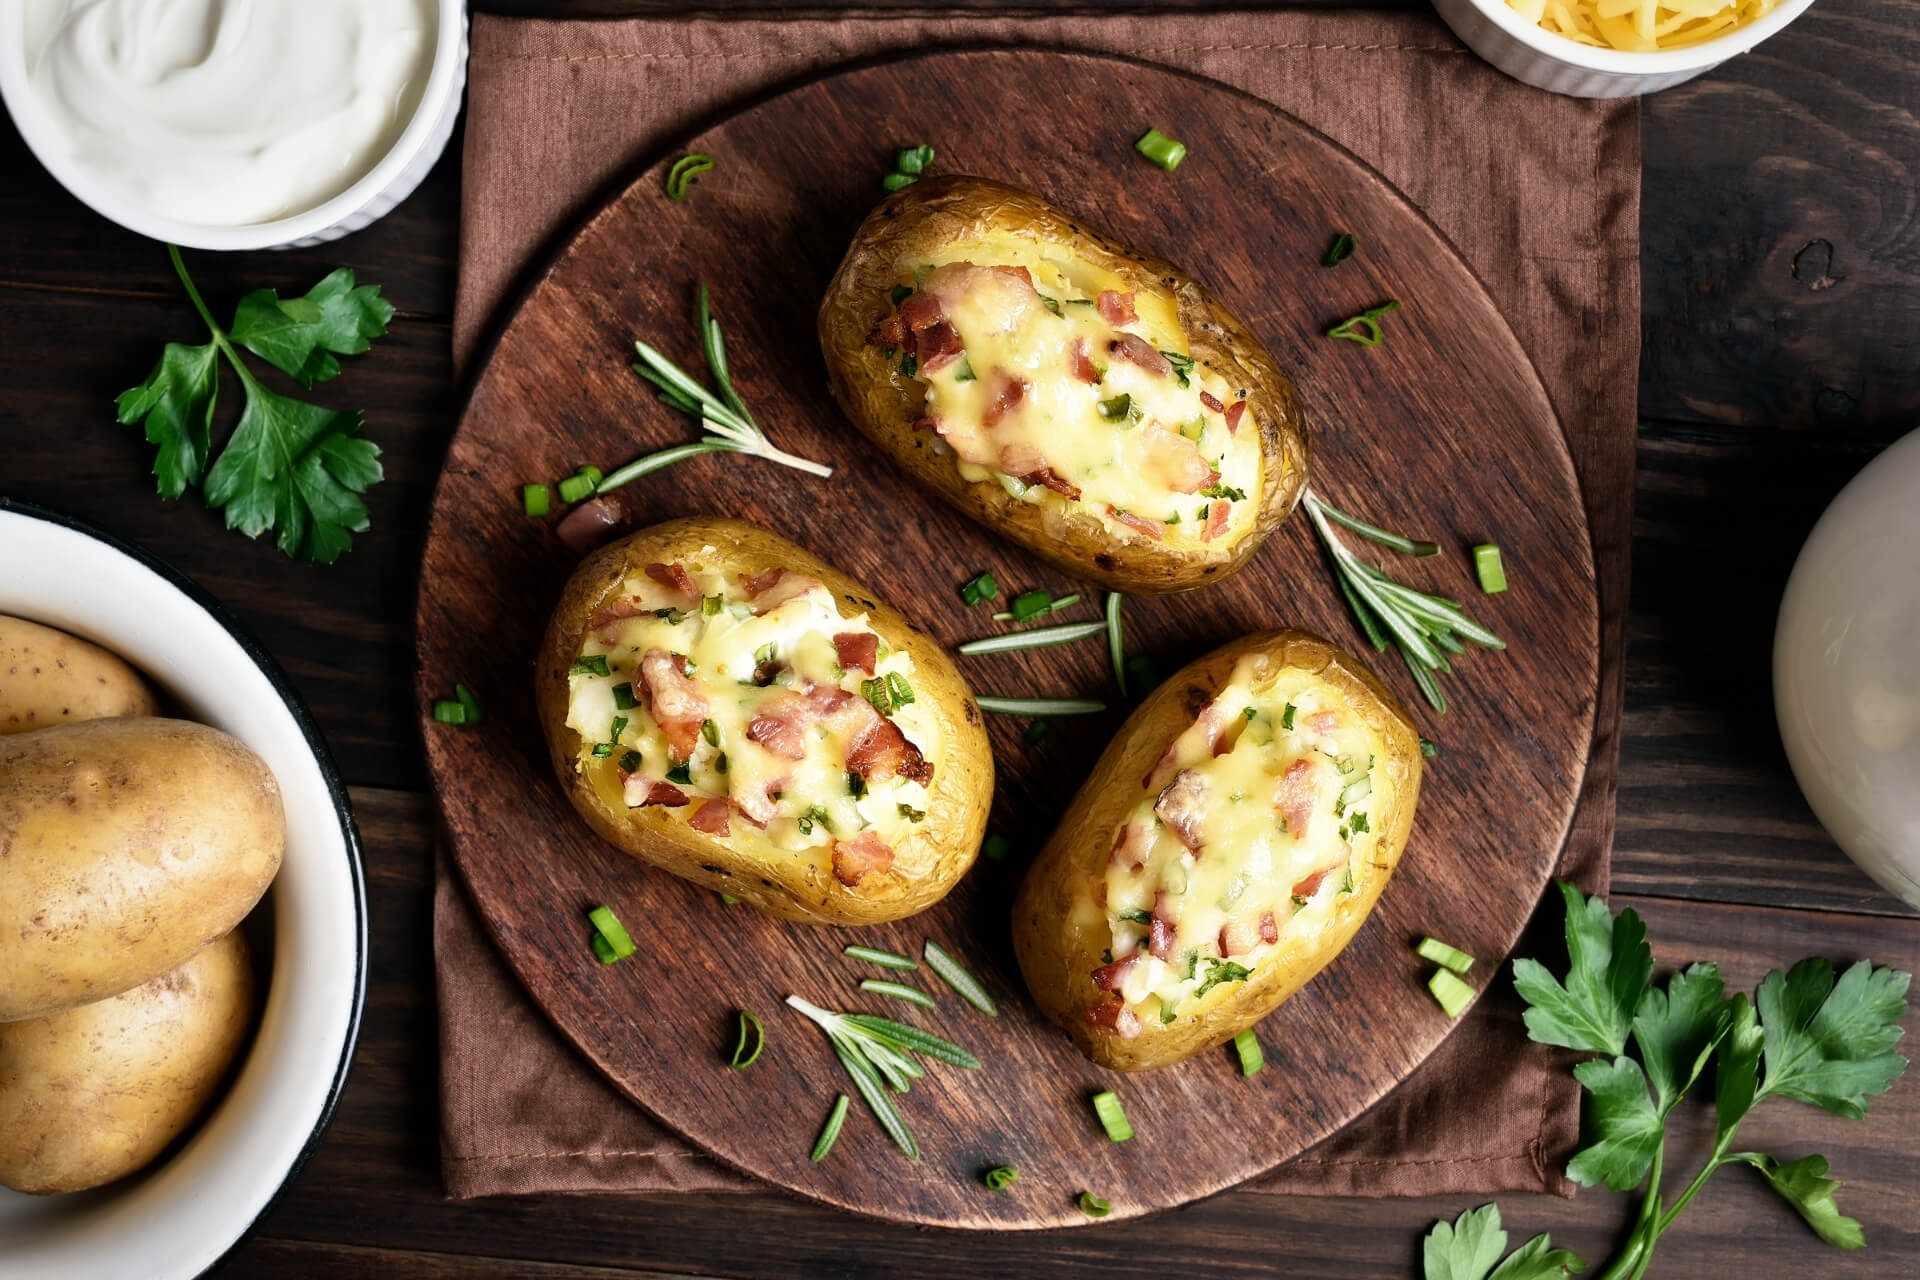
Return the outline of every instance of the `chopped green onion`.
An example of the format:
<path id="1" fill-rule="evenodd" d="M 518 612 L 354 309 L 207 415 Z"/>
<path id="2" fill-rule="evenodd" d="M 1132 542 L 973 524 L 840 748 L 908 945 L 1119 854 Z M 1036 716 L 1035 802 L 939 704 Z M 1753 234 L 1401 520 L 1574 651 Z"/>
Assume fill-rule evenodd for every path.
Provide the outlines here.
<path id="1" fill-rule="evenodd" d="M 1131 394 L 1123 393 L 1117 396 L 1098 402 L 1097 407 L 1098 414 L 1103 420 L 1118 421 L 1131 420 L 1135 415 Z"/>
<path id="2" fill-rule="evenodd" d="M 926 817 L 926 811 L 914 808 L 903 802 L 898 802 L 896 807 L 899 815 L 906 818 L 911 822 L 916 823 L 924 821 Z"/>
<path id="3" fill-rule="evenodd" d="M 1049 600 L 1044 609 L 1024 617 L 1009 610 L 993 614 L 994 621 L 1030 621 L 1034 617 L 1061 611 L 1079 602 L 1081 598 L 1080 593 L 1072 593 L 1065 596 Z M 1045 592 L 1039 590 L 1023 594 L 1022 599 L 1026 596 L 1046 596 Z"/>
<path id="4" fill-rule="evenodd" d="M 1235 1035 L 1232 1042 L 1241 1070 L 1243 1078 L 1261 1072 L 1265 1064 L 1264 1053 L 1253 1028 L 1245 1028 Z"/>
<path id="5" fill-rule="evenodd" d="M 825 1159 L 833 1147 L 844 1125 L 850 1106 L 850 1100 L 846 1094 L 838 1094 L 836 1099 L 810 1153 L 810 1161 L 820 1163 Z"/>
<path id="6" fill-rule="evenodd" d="M 899 983 L 878 979 L 865 979 L 859 984 L 861 989 L 868 992 L 887 996 L 927 1008 L 937 1008 L 936 1000 L 919 989 Z"/>
<path id="7" fill-rule="evenodd" d="M 1122 616 L 1123 596 L 1117 592 L 1110 591 L 1107 596 L 1104 610 L 1111 667 L 1120 693 L 1124 697 L 1128 696 L 1129 690 L 1126 673 Z"/>
<path id="8" fill-rule="evenodd" d="M 591 755 L 595 758 L 610 758 L 615 748 L 615 744 L 608 742 L 594 744 L 591 750 Z"/>
<path id="9" fill-rule="evenodd" d="M 1030 717 L 1099 714 L 1106 710 L 1105 703 L 1091 699 L 1008 698 L 989 696 L 976 696 L 975 701 L 981 710 L 998 714 Z"/>
<path id="10" fill-rule="evenodd" d="M 715 722 L 709 718 L 702 721 L 701 733 L 703 740 L 710 746 L 718 747 L 719 743 L 719 731 Z"/>
<path id="11" fill-rule="evenodd" d="M 974 977 L 949 953 L 936 942 L 930 939 L 923 946 L 923 959 L 928 967 L 968 1003 L 989 1016 L 997 1016 L 998 1011 L 994 1002 Z"/>
<path id="12" fill-rule="evenodd" d="M 1050 732 L 1050 725 L 1045 719 L 1036 719 L 1031 721 L 1023 735 L 1023 739 L 1028 746 L 1036 746 L 1046 739 Z"/>
<path id="13" fill-rule="evenodd" d="M 638 771 L 642 762 L 642 758 L 638 750 L 629 750 L 622 756 L 618 766 L 624 772 L 633 773 Z"/>
<path id="14" fill-rule="evenodd" d="M 1507 580 L 1505 575 L 1500 551 L 1497 544 L 1480 544 L 1473 548 L 1474 563 L 1479 584 L 1483 594 L 1498 594 L 1507 590 Z"/>
<path id="15" fill-rule="evenodd" d="M 1018 1170 L 1011 1166 L 1000 1166 L 988 1170 L 982 1175 L 984 1184 L 991 1190 L 1001 1192 L 1018 1179 Z"/>
<path id="16" fill-rule="evenodd" d="M 893 172 L 885 176 L 882 181 L 883 190 L 890 192 L 895 192 L 917 181 L 917 177 L 897 172 Z"/>
<path id="17" fill-rule="evenodd" d="M 996 599 L 999 595 L 999 586 L 992 572 L 982 572 L 962 585 L 960 589 L 961 598 L 969 606 L 975 605 L 984 600 Z"/>
<path id="18" fill-rule="evenodd" d="M 897 308 L 904 300 L 912 295 L 914 291 L 912 287 L 897 284 L 890 289 L 890 300 L 893 306 Z"/>
<path id="19" fill-rule="evenodd" d="M 901 149 L 896 152 L 895 167 L 899 173 L 916 177 L 923 174 L 934 161 L 937 151 L 929 144 L 921 144 L 914 147 Z"/>
<path id="20" fill-rule="evenodd" d="M 581 675 L 609 676 L 611 672 L 605 654 L 595 654 L 576 659 L 571 665 L 570 674 Z"/>
<path id="21" fill-rule="evenodd" d="M 667 781 L 683 785 L 691 785 L 690 766 L 690 761 L 684 761 L 668 769 L 666 776 Z"/>
<path id="22" fill-rule="evenodd" d="M 579 502 L 593 494 L 601 478 L 596 471 L 590 480 L 583 467 L 581 472 L 560 481 L 557 487 L 559 496 L 563 502 L 571 504 Z"/>
<path id="23" fill-rule="evenodd" d="M 1023 592 L 1012 600 L 1010 606 L 1011 620 L 1023 623 L 1052 611 L 1055 606 L 1049 593 L 1043 590 L 1036 589 Z"/>
<path id="24" fill-rule="evenodd" d="M 863 697 L 883 716 L 890 714 L 893 709 L 893 704 L 887 682 L 884 677 L 875 676 L 861 681 L 860 690 Z"/>
<path id="25" fill-rule="evenodd" d="M 463 684 L 455 684 L 455 696 L 466 711 L 466 724 L 478 724 L 483 718 L 482 713 L 475 697 L 470 689 Z"/>
<path id="26" fill-rule="evenodd" d="M 1111 1212 L 1111 1205 L 1109 1201 L 1096 1196 L 1089 1191 L 1082 1191 L 1078 1196 L 1076 1202 L 1079 1209 L 1086 1215 L 1093 1218 L 1103 1218 Z"/>
<path id="27" fill-rule="evenodd" d="M 1422 939 L 1415 950 L 1419 956 L 1461 975 L 1465 975 L 1474 963 L 1475 957 L 1448 944 L 1427 936 Z"/>
<path id="28" fill-rule="evenodd" d="M 1429 739 L 1423 737 L 1419 740 L 1421 753 L 1424 758 L 1435 758 L 1440 754 L 1438 745 Z"/>
<path id="29" fill-rule="evenodd" d="M 739 898 L 729 894 L 722 892 L 717 894 L 724 905 L 736 905 L 740 902 Z"/>
<path id="30" fill-rule="evenodd" d="M 617 710 L 630 710 L 638 706 L 638 702 L 634 696 L 631 682 L 623 682 L 614 686 L 611 690 L 615 705 Z"/>
<path id="31" fill-rule="evenodd" d="M 852 958 L 866 961 L 883 967 L 906 971 L 918 970 L 919 964 L 909 957 L 880 949 L 857 945 L 847 945 L 842 953 Z"/>
<path id="32" fill-rule="evenodd" d="M 591 948 L 598 961 L 603 965 L 610 965 L 618 962 L 621 958 L 613 949 L 611 945 L 603 935 L 595 931 L 591 936 L 590 941 Z"/>
<path id="33" fill-rule="evenodd" d="M 1150 128 L 1135 144 L 1136 150 L 1149 160 L 1170 173 L 1177 168 L 1186 156 L 1187 149 L 1184 144 L 1162 133 L 1156 129 Z"/>
<path id="34" fill-rule="evenodd" d="M 618 958 L 624 958 L 634 953 L 636 947 L 630 935 L 608 906 L 601 905 L 593 908 L 588 912 L 588 917 L 600 935 L 604 937 Z"/>
<path id="35" fill-rule="evenodd" d="M 999 862 L 1004 860 L 1010 854 L 1010 843 L 1004 835 L 994 833 L 986 836 L 982 846 L 982 853 L 991 861 Z"/>
<path id="36" fill-rule="evenodd" d="M 716 616 L 721 612 L 724 605 L 724 601 L 722 595 L 703 596 L 701 607 L 701 614 L 708 617 Z"/>
<path id="37" fill-rule="evenodd" d="M 1185 388 L 1190 386 L 1190 375 L 1195 365 L 1194 358 L 1186 354 L 1164 350 L 1159 352 L 1171 365 L 1179 386 Z"/>
<path id="38" fill-rule="evenodd" d="M 1431 994 L 1450 1019 L 1457 1018 L 1475 996 L 1475 990 L 1449 969 L 1443 968 L 1435 971 L 1428 983 Z"/>
<path id="39" fill-rule="evenodd" d="M 716 162 L 711 156 L 701 153 L 690 153 L 677 160 L 670 168 L 665 180 L 665 191 L 669 199 L 676 201 L 684 200 L 688 193 L 689 186 L 697 180 L 698 176 L 714 168 Z"/>
<path id="40" fill-rule="evenodd" d="M 1390 300 L 1385 303 L 1343 320 L 1325 332 L 1328 337 L 1352 341 L 1361 345 L 1372 347 L 1380 345 L 1384 337 L 1379 321 L 1379 317 L 1400 307 L 1398 300 Z"/>
<path id="41" fill-rule="evenodd" d="M 760 1055 L 765 1045 L 765 1032 L 760 1020 L 751 1012 L 743 1009 L 738 1011 L 738 1022 L 736 1040 L 730 1061 L 731 1067 L 736 1070 L 744 1070 L 752 1065 Z"/>
<path id="42" fill-rule="evenodd" d="M 1095 635 L 1105 629 L 1107 624 L 1099 622 L 1066 624 L 981 638 L 960 644 L 956 649 L 957 653 L 967 656 L 978 656 L 1066 644 Z"/>
<path id="43" fill-rule="evenodd" d="M 1340 233 L 1334 240 L 1323 258 L 1321 265 L 1327 268 L 1334 268 L 1355 254 L 1357 242 L 1354 236 L 1348 233 Z"/>
<path id="44" fill-rule="evenodd" d="M 915 702 L 915 694 L 908 680 L 897 672 L 889 672 L 885 678 L 889 695 L 896 708 Z"/>
<path id="45" fill-rule="evenodd" d="M 1132 1139 L 1135 1135 L 1127 1118 L 1120 1100 L 1115 1092 L 1108 1090 L 1093 1095 L 1091 1101 L 1097 1117 L 1110 1140 L 1117 1143 Z"/>
<path id="46" fill-rule="evenodd" d="M 550 510 L 550 496 L 548 486 L 540 483 L 531 483 L 522 486 L 523 510 L 527 516 L 536 518 L 548 515 Z"/>
<path id="47" fill-rule="evenodd" d="M 1290 702 L 1285 705 L 1281 719 L 1282 729 L 1289 731 L 1294 730 L 1297 707 Z"/>
<path id="48" fill-rule="evenodd" d="M 451 725 L 464 725 L 468 722 L 465 705 L 456 700 L 436 700 L 433 704 L 433 715 L 436 722 Z"/>

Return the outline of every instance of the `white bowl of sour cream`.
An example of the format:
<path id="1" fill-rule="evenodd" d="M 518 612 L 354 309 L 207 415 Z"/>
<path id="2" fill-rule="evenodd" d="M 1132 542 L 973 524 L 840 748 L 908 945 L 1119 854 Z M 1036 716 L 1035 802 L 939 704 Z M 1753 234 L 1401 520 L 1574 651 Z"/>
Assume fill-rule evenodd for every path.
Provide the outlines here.
<path id="1" fill-rule="evenodd" d="M 445 148 L 461 104 L 467 50 L 465 0 L 17 0 L 0 6 L 0 97 L 35 156 L 77 198 L 115 223 L 156 239 L 201 249 L 230 250 L 309 245 L 340 237 L 376 221 L 415 189 Z"/>

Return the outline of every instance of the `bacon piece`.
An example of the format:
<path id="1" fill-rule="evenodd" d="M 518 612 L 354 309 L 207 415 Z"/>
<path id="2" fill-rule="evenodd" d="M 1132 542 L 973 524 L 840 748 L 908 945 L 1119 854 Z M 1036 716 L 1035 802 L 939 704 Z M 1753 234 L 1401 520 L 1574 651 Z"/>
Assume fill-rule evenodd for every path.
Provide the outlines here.
<path id="1" fill-rule="evenodd" d="M 650 614 L 654 611 L 636 596 L 628 596 L 597 609 L 589 616 L 588 629 L 596 632 L 614 623 L 628 618 Z"/>
<path id="2" fill-rule="evenodd" d="M 1330 733 L 1338 726 L 1338 713 L 1331 710 L 1326 710 L 1313 713 L 1305 718 L 1306 726 L 1315 733 L 1325 734 Z"/>
<path id="3" fill-rule="evenodd" d="M 1031 389 L 1031 385 L 1027 380 L 1013 377 L 998 368 L 988 372 L 988 400 L 982 416 L 984 424 L 990 428 L 998 425 L 1007 415 L 1020 405 Z"/>
<path id="4" fill-rule="evenodd" d="M 760 702 L 748 724 L 747 737 L 775 755 L 795 762 L 806 757 L 806 730 L 815 717 L 804 696 L 791 690 L 779 690 Z"/>
<path id="5" fill-rule="evenodd" d="M 1127 956 L 1099 967 L 1092 971 L 1092 981 L 1097 988 L 1107 991 L 1118 991 L 1133 968 L 1140 961 L 1140 953 L 1137 951 Z"/>
<path id="6" fill-rule="evenodd" d="M 1195 443 L 1184 436 L 1154 424 L 1140 434 L 1140 444 L 1145 453 L 1147 466 L 1174 491 L 1189 494 L 1195 493 L 1218 482 L 1218 474 L 1203 456 Z"/>
<path id="7" fill-rule="evenodd" d="M 1137 872 L 1146 865 L 1153 841 L 1152 829 L 1145 823 L 1126 823 L 1117 831 L 1110 856 L 1113 865 L 1128 868 Z"/>
<path id="8" fill-rule="evenodd" d="M 628 807 L 633 808 L 654 805 L 680 807 L 689 804 L 689 797 L 677 785 L 661 780 L 649 779 L 637 774 L 622 774 L 623 799 Z"/>
<path id="9" fill-rule="evenodd" d="M 1225 413 L 1225 405 L 1209 392 L 1202 390 L 1199 394 L 1199 399 L 1206 408 L 1216 413 Z"/>
<path id="10" fill-rule="evenodd" d="M 762 615 L 822 585 L 817 578 L 782 568 L 766 571 L 743 580 L 743 586 L 753 603 L 753 610 L 756 615 Z"/>
<path id="11" fill-rule="evenodd" d="M 1096 1028 L 1112 1032 L 1125 1039 L 1137 1037 L 1141 1031 L 1141 1024 L 1136 1014 L 1128 1007 L 1124 997 L 1115 991 L 1109 994 L 1099 1003 L 1089 1008 L 1086 1013 L 1087 1023 Z"/>
<path id="12" fill-rule="evenodd" d="M 1262 943 L 1269 944 L 1277 942 L 1279 937 L 1279 932 L 1276 919 L 1273 912 L 1269 911 L 1262 915 L 1258 923 L 1259 936 Z"/>
<path id="13" fill-rule="evenodd" d="M 1035 288 L 1029 268 L 1017 265 L 995 265 L 989 268 L 993 272 L 1018 280 L 1030 289 Z"/>
<path id="14" fill-rule="evenodd" d="M 1258 944 L 1259 935 L 1251 926 L 1236 920 L 1229 920 L 1220 930 L 1218 944 L 1222 957 L 1228 957 L 1253 951 Z"/>
<path id="15" fill-rule="evenodd" d="M 888 314 L 871 328 L 867 338 L 868 344 L 887 350 L 897 350 L 908 346 L 912 334 L 898 310 Z"/>
<path id="16" fill-rule="evenodd" d="M 698 587 L 684 566 L 676 562 L 671 564 L 655 562 L 647 565 L 645 569 L 647 576 L 662 586 L 685 607 L 691 608 L 701 604 L 701 595 Z"/>
<path id="17" fill-rule="evenodd" d="M 707 834 L 725 837 L 730 834 L 730 824 L 731 806 L 729 800 L 714 798 L 705 801 L 688 819 L 688 825 L 693 829 Z"/>
<path id="18" fill-rule="evenodd" d="M 764 829 L 777 814 L 777 808 L 773 798 L 773 793 L 783 789 L 788 781 L 783 778 L 767 784 L 759 793 L 748 792 L 731 796 L 729 802 L 732 808 L 754 827 Z"/>
<path id="19" fill-rule="evenodd" d="M 1165 540 L 1165 525 L 1161 522 L 1110 507 L 1107 511 L 1114 520 L 1156 540 Z"/>
<path id="20" fill-rule="evenodd" d="M 1275 787 L 1274 806 L 1279 809 L 1288 835 L 1297 840 L 1305 838 L 1312 818 L 1317 797 L 1317 789 L 1314 783 L 1314 765 L 1308 758 L 1302 757 L 1289 765 Z"/>
<path id="21" fill-rule="evenodd" d="M 1163 961 L 1171 961 L 1173 947 L 1177 932 L 1177 922 L 1173 920 L 1171 910 L 1171 896 L 1166 890 L 1160 890 L 1156 892 L 1149 936 L 1149 951 L 1152 956 Z"/>
<path id="22" fill-rule="evenodd" d="M 656 648 L 647 651 L 640 664 L 642 702 L 648 714 L 659 726 L 668 743 L 670 759 L 677 764 L 690 758 L 700 737 L 703 723 L 709 717 L 710 707 L 694 682 L 685 675 L 685 659 Z"/>
<path id="23" fill-rule="evenodd" d="M 1211 541 L 1227 531 L 1232 504 L 1226 500 L 1216 500 L 1210 506 L 1207 519 L 1202 531 L 1203 541 Z"/>
<path id="24" fill-rule="evenodd" d="M 1091 359 L 1088 347 L 1084 339 L 1076 338 L 1071 349 L 1072 372 L 1076 378 L 1091 385 L 1097 385 L 1101 378 L 1101 372 Z"/>
<path id="25" fill-rule="evenodd" d="M 944 320 L 944 309 L 940 298 L 932 291 L 922 289 L 901 300 L 897 313 L 909 331 L 916 334 Z"/>
<path id="26" fill-rule="evenodd" d="M 847 770 L 871 782 L 883 781 L 896 776 L 926 784 L 932 780 L 933 768 L 893 721 L 880 716 L 867 705 L 873 721 L 850 742 L 846 759 Z"/>
<path id="27" fill-rule="evenodd" d="M 1000 453 L 999 468 L 1003 473 L 1028 484 L 1038 484 L 1059 493 L 1072 500 L 1079 500 L 1082 491 L 1056 474 L 1035 447 L 1022 443 L 1007 445 Z"/>
<path id="28" fill-rule="evenodd" d="M 878 636 L 871 632 L 859 633 L 849 632 L 836 634 L 833 638 L 837 660 L 842 668 L 862 671 L 869 675 L 874 673 L 877 660 Z"/>
<path id="29" fill-rule="evenodd" d="M 1206 777 L 1194 769 L 1180 771 L 1160 793 L 1155 802 L 1154 813 L 1180 840 L 1187 849 L 1198 852 L 1202 844 L 1200 828 L 1205 811 L 1207 784 Z"/>
<path id="30" fill-rule="evenodd" d="M 1312 898 L 1318 891 L 1330 873 L 1332 867 L 1317 870 L 1295 884 L 1291 890 L 1291 895 L 1296 898 Z"/>
<path id="31" fill-rule="evenodd" d="M 884 873 L 889 870 L 894 860 L 894 851 L 870 829 L 861 832 L 851 840 L 834 842 L 832 849 L 832 865 L 835 878 L 849 888 L 856 886 L 867 873 L 872 872 Z"/>
<path id="32" fill-rule="evenodd" d="M 601 497 L 595 496 L 575 507 L 555 528 L 555 535 L 573 552 L 582 556 L 605 542 L 614 530 L 627 520 L 627 512 L 618 497 Z"/>
<path id="33" fill-rule="evenodd" d="M 1101 291 L 1096 301 L 1096 309 L 1102 317 L 1115 326 L 1131 323 L 1137 320 L 1133 292 L 1121 293 L 1111 290 Z"/>
<path id="34" fill-rule="evenodd" d="M 1236 433 L 1239 425 L 1246 411 L 1246 401 L 1238 400 L 1225 412 L 1225 421 L 1231 435 Z"/>
<path id="35" fill-rule="evenodd" d="M 1159 351 L 1138 335 L 1123 332 L 1107 342 L 1106 347 L 1109 354 L 1134 364 L 1151 373 L 1161 376 L 1171 376 L 1173 366 Z"/>
<path id="36" fill-rule="evenodd" d="M 959 332 L 943 320 L 914 333 L 916 354 L 921 374 L 932 373 L 954 362 L 962 353 L 962 344 Z"/>

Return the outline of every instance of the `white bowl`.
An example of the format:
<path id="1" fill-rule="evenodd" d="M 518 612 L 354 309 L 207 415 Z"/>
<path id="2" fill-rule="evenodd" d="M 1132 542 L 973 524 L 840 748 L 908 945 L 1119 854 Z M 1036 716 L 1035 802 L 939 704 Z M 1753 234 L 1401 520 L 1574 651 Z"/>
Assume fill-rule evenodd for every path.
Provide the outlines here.
<path id="1" fill-rule="evenodd" d="M 197 1275 L 218 1260 L 256 1221 L 316 1145 L 342 1088 L 357 1034 L 366 973 L 367 921 L 359 846 L 344 790 L 317 731 L 278 666 L 195 585 L 145 554 L 57 515 L 0 499 L 0 611 L 72 632 L 126 657 L 192 717 L 231 733 L 261 755 L 277 777 L 286 809 L 288 840 L 282 868 L 254 917 L 271 928 L 271 961 L 265 1000 L 256 1036 L 229 1090 L 180 1146 L 147 1170 L 108 1187 L 68 1196 L 31 1197 L 0 1190 L 0 1276 L 8 1280 L 166 1280 Z"/>
<path id="2" fill-rule="evenodd" d="M 1774 691 L 1780 731 L 1794 775 L 1817 817 L 1848 855 L 1887 890 L 1920 909 L 1920 430 L 1892 445 L 1850 482 L 1822 516 L 1797 559 L 1781 605 L 1774 647 Z"/>
<path id="3" fill-rule="evenodd" d="M 1693 79 L 1732 57 L 1743 54 L 1790 23 L 1809 7 L 1813 0 L 1784 0 L 1776 9 L 1751 24 L 1740 26 L 1714 39 L 1686 48 L 1642 53 L 1590 47 L 1548 31 L 1520 16 L 1503 0 L 1433 0 L 1441 17 L 1460 39 L 1501 71 L 1530 85 L 1568 96 L 1606 98 L 1647 94 Z"/>
<path id="4" fill-rule="evenodd" d="M 71 194 L 108 220 L 153 239 L 198 249 L 235 250 L 305 247 L 337 239 L 367 226 L 388 212 L 416 189 L 445 149 L 461 106 L 468 54 L 466 0 L 437 0 L 436 39 L 428 80 L 415 113 L 388 153 L 350 187 L 320 205 L 286 218 L 240 226 L 200 224 L 158 215 L 101 183 L 90 170 L 74 163 L 63 131 L 51 117 L 28 81 L 23 20 L 18 10 L 0 4 L 0 95 L 20 132 L 39 161 Z"/>

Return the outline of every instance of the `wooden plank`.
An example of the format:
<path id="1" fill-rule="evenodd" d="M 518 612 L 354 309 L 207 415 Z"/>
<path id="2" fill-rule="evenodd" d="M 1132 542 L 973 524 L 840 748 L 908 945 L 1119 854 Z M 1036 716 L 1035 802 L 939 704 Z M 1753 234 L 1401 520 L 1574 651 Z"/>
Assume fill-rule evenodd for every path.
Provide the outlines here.
<path id="1" fill-rule="evenodd" d="M 333 1280 L 346 1276 L 377 1276 L 384 1280 L 476 1280 L 495 1276 L 503 1280 L 604 1280 L 609 1277 L 645 1277 L 649 1280 L 699 1280 L 693 1274 L 626 1267 L 552 1263 L 530 1258 L 513 1258 L 471 1253 L 389 1249 L 375 1246 L 351 1246 L 258 1236 L 250 1237 L 207 1276 L 233 1280 L 249 1276 L 272 1276 L 276 1280 Z"/>
<path id="2" fill-rule="evenodd" d="M 1418 1236 L 1439 1216 L 1454 1216 L 1478 1199 L 1330 1200 L 1234 1192 L 1155 1218 L 1039 1235 L 906 1231 L 771 1192 L 746 1195 L 536 1196 L 453 1203 L 441 1198 L 437 1166 L 437 1093 L 430 956 L 431 818 L 424 796 L 358 788 L 352 793 L 368 852 L 375 965 L 359 1052 L 339 1114 L 320 1152 L 260 1229 L 276 1260 L 298 1261 L 303 1242 L 455 1256 L 478 1249 L 490 1256 L 746 1277 L 1027 1275 L 1041 1268 L 1152 1280 L 1190 1272 L 1201 1258 L 1211 1276 L 1272 1276 L 1281 1257 L 1289 1277 L 1403 1276 L 1416 1272 Z M 1662 1243 L 1654 1275 L 1707 1275 L 1735 1259 L 1768 1259 L 1834 1280 L 1904 1275 L 1920 1251 L 1920 1191 L 1911 1180 L 1912 1134 L 1920 1131 L 1920 1074 L 1911 1074 L 1873 1104 L 1869 1120 L 1852 1123 L 1788 1101 L 1767 1102 L 1743 1132 L 1743 1144 L 1793 1157 L 1817 1151 L 1831 1158 L 1845 1210 L 1865 1223 L 1870 1247 L 1857 1255 L 1829 1251 L 1759 1182 L 1737 1170 L 1720 1173 Z M 1764 971 L 1815 953 L 1920 968 L 1920 920 L 1690 903 L 1617 895 L 1644 915 L 1662 967 L 1715 959 L 1732 983 L 1750 988 Z M 1591 1188 L 1572 1201 L 1508 1196 L 1501 1208 L 1517 1239 L 1544 1229 L 1597 1266 L 1629 1213 L 1627 1199 Z M 1688 1176 L 1713 1128 L 1709 1107 L 1690 1103 L 1675 1123 L 1681 1176 Z M 481 1260 L 453 1274 L 493 1274 L 494 1261 Z"/>
<path id="3" fill-rule="evenodd" d="M 1920 382 L 1913 377 L 1914 334 L 1920 331 L 1920 210 L 1913 201 L 1920 156 L 1920 27 L 1911 0 L 1821 0 L 1781 35 L 1695 81 L 1649 98 L 1643 107 L 1642 294 L 1644 313 L 1640 400 L 1643 417 L 1798 429 L 1888 442 L 1920 422 Z"/>

